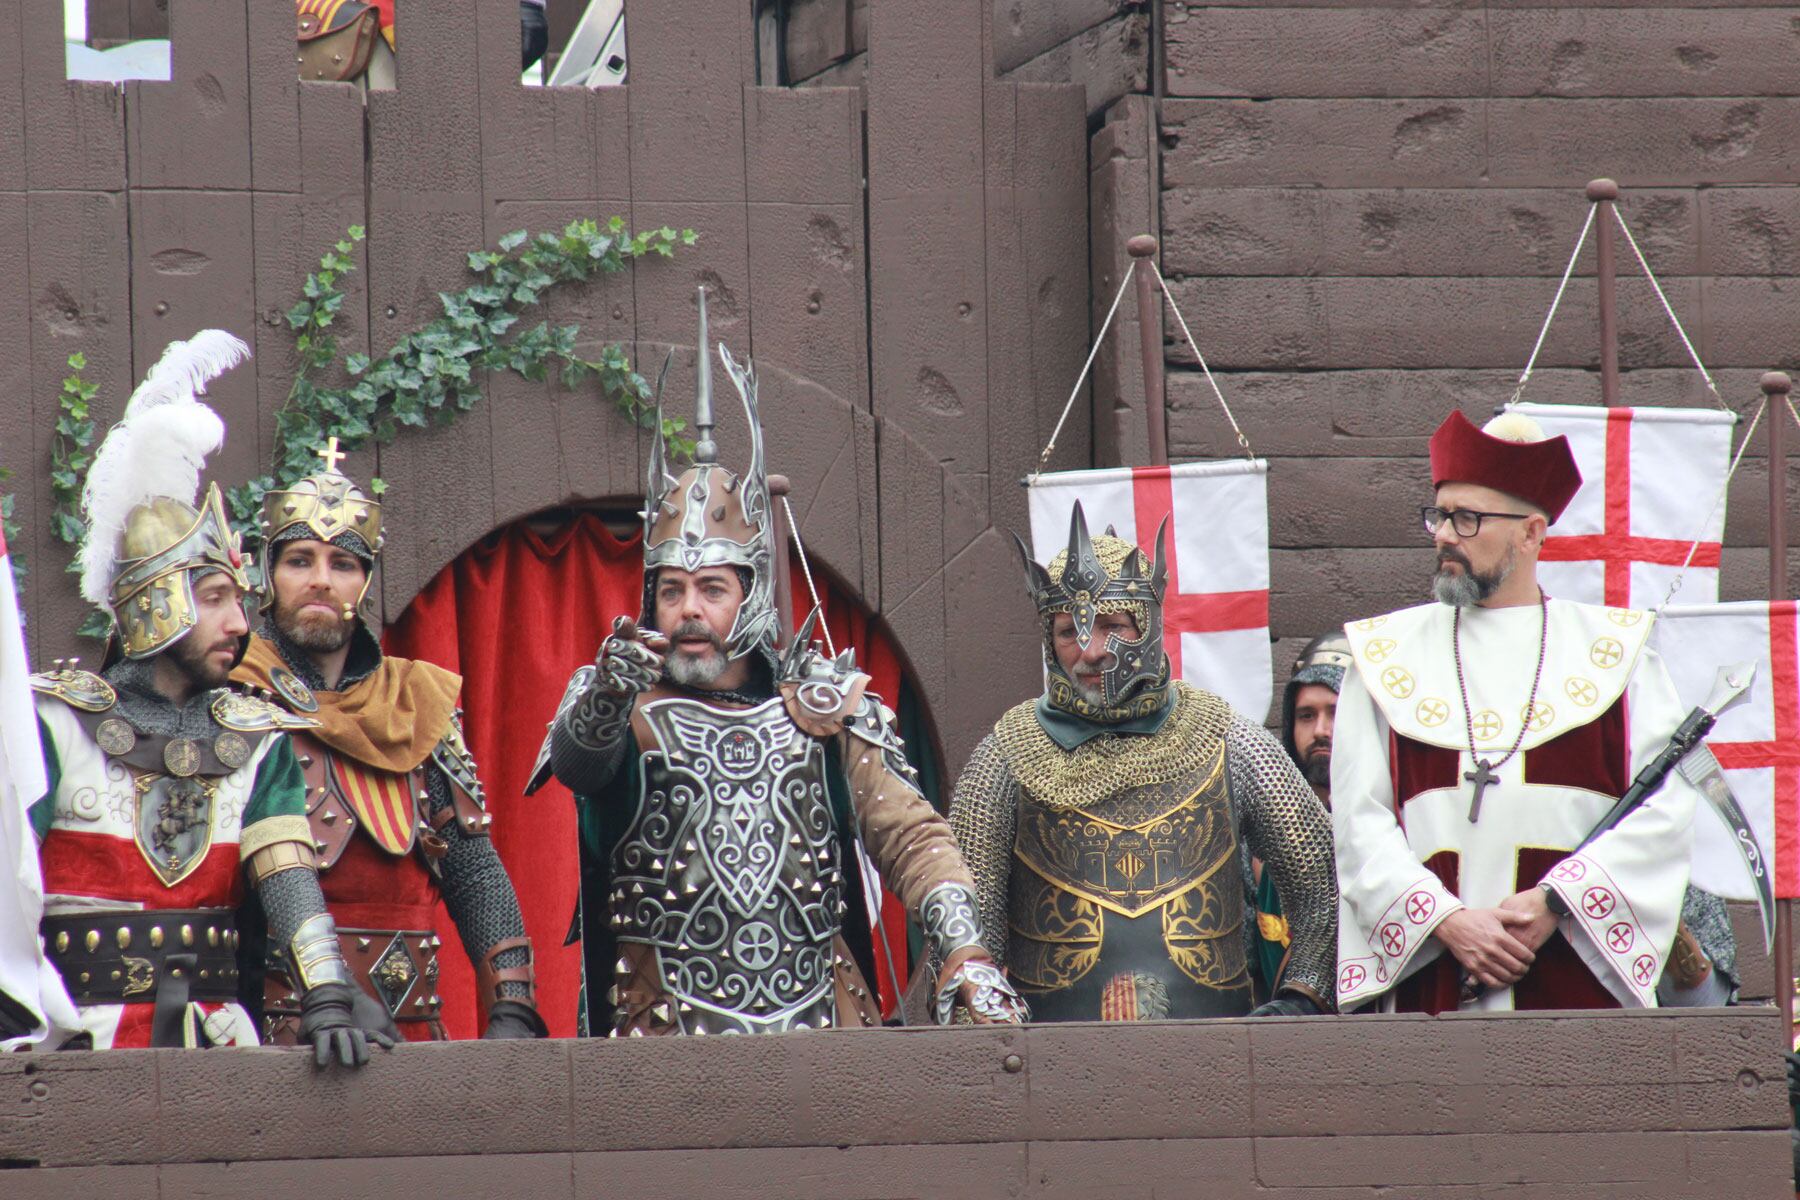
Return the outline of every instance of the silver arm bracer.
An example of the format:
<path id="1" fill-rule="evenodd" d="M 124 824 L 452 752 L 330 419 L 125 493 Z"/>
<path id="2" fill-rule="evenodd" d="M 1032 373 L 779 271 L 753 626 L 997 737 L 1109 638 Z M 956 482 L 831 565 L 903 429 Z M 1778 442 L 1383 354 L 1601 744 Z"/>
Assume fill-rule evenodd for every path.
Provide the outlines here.
<path id="1" fill-rule="evenodd" d="M 949 812 L 950 824 L 976 888 L 975 900 L 980 916 L 983 943 L 996 965 L 1006 965 L 1009 885 L 1021 787 L 1002 757 L 996 738 L 991 733 L 981 740 L 957 782 Z"/>
<path id="2" fill-rule="evenodd" d="M 1323 805 L 1280 744 L 1262 727 L 1235 713 L 1225 735 L 1231 797 L 1244 841 L 1272 875 L 1290 931 L 1291 946 L 1286 967 L 1276 990 L 1289 989 L 1305 994 L 1327 1010 L 1335 1008 L 1338 895 L 1331 828 Z"/>
<path id="3" fill-rule="evenodd" d="M 557 779 L 576 794 L 593 794 L 603 789 L 616 774 L 624 758 L 634 693 L 621 694 L 604 687 L 597 669 L 590 664 L 575 671 L 553 718 L 527 791 L 535 790 L 552 771 Z"/>

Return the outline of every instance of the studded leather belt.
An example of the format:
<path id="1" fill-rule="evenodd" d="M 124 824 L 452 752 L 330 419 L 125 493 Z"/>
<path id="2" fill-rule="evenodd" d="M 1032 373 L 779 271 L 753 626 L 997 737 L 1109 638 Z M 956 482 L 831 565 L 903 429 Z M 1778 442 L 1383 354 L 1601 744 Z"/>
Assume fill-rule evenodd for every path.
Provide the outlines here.
<path id="1" fill-rule="evenodd" d="M 228 1001 L 237 999 L 238 968 L 235 956 L 239 938 L 233 912 L 219 909 L 163 910 L 69 912 L 45 917 L 40 926 L 49 957 L 60 972 L 71 998 L 78 1004 L 153 1003 L 152 1046 L 182 1046 L 182 1023 L 189 1001 Z"/>
<path id="2" fill-rule="evenodd" d="M 396 1022 L 437 1020 L 441 1015 L 442 1000 L 437 991 L 439 938 L 431 930 L 388 930 L 339 927 L 340 947 L 357 985 L 382 1003 Z M 298 1015 L 298 999 L 279 956 L 271 959 L 265 990 L 264 1011 L 267 1017 Z"/>

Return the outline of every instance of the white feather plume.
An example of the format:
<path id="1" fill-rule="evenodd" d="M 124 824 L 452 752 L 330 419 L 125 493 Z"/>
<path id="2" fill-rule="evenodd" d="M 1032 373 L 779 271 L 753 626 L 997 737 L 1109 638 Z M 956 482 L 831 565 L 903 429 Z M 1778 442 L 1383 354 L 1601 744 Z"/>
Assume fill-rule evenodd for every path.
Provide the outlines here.
<path id="1" fill-rule="evenodd" d="M 171 343 L 127 403 L 123 417 L 103 439 L 87 475 L 81 503 L 88 530 L 80 553 L 82 596 L 91 603 L 105 605 L 116 568 L 116 554 L 128 515 L 140 505 L 165 496 L 193 505 L 199 497 L 200 475 L 206 456 L 223 446 L 225 425 L 217 413 L 196 398 L 214 378 L 248 358 L 250 349 L 238 338 L 222 330 L 203 330 L 187 341 Z"/>

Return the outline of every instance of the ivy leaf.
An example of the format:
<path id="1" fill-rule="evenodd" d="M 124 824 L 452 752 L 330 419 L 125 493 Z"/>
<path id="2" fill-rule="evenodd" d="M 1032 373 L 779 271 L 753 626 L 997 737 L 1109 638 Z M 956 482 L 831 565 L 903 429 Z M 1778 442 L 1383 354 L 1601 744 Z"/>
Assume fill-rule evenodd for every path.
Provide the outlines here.
<path id="1" fill-rule="evenodd" d="M 497 244 L 499 249 L 503 252 L 511 252 L 524 243 L 528 235 L 525 230 L 516 230 L 502 237 Z"/>
<path id="2" fill-rule="evenodd" d="M 362 354 L 350 354 L 345 361 L 345 370 L 352 376 L 362 375 L 369 367 L 370 361 L 369 356 Z"/>
<path id="3" fill-rule="evenodd" d="M 308 301 L 303 300 L 295 304 L 286 314 L 286 318 L 291 328 L 298 330 L 304 327 L 311 318 L 313 311 L 313 305 Z"/>
<path id="4" fill-rule="evenodd" d="M 388 490 L 388 486 L 382 478 L 378 477 L 371 477 L 369 485 L 370 493 L 377 498 L 381 496 Z"/>

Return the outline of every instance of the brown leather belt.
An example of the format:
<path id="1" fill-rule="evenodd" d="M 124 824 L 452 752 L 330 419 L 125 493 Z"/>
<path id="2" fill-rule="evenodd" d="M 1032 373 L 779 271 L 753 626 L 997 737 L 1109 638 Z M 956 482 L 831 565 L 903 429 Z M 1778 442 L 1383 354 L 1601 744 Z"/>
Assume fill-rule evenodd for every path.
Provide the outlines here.
<path id="1" fill-rule="evenodd" d="M 58 968 L 71 998 L 78 1004 L 153 1003 L 152 1046 L 183 1046 L 183 1026 L 188 1002 L 237 1000 L 238 969 L 235 955 L 239 937 L 232 911 L 216 909 L 182 910 L 163 909 L 70 913 L 44 917 L 40 927 L 49 958 Z"/>
<path id="2" fill-rule="evenodd" d="M 440 941 L 432 930 L 338 928 L 340 947 L 357 986 L 379 1001 L 396 1022 L 435 1021 L 441 1017 L 442 1001 L 437 991 L 438 971 L 437 955 Z M 264 1014 L 271 1018 L 299 1014 L 299 996 L 286 971 L 285 957 L 272 954 L 265 984 Z"/>

